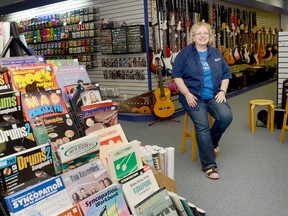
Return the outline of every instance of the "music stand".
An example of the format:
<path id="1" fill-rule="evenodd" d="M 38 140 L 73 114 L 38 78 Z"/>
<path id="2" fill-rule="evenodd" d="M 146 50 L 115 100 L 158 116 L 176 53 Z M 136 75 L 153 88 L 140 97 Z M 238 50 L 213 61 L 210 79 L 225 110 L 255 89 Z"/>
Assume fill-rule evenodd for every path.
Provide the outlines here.
<path id="1" fill-rule="evenodd" d="M 22 42 L 19 38 L 20 37 L 11 36 L 9 39 L 2 52 L 0 55 L 1 59 L 2 58 L 5 56 L 7 52 L 11 47 L 13 45 L 16 43 L 17 44 L 24 50 L 27 55 L 31 56 L 32 54 L 28 49 Z"/>
<path id="2" fill-rule="evenodd" d="M 157 122 L 164 121 L 171 121 L 176 123 L 180 123 L 180 120 L 171 119 L 171 117 L 166 117 L 168 118 L 159 118 L 156 120 L 150 123 L 149 126 L 151 126 L 157 123 Z"/>

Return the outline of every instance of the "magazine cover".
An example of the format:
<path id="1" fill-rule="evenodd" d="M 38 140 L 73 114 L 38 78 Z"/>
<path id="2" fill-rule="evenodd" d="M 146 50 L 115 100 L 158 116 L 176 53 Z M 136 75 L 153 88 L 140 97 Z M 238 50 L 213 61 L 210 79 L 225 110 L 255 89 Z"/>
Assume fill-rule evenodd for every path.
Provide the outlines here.
<path id="1" fill-rule="evenodd" d="M 0 127 L 0 158 L 28 149 L 38 146 L 34 138 L 31 127 L 29 122 L 24 122 L 22 123 L 21 123 Z"/>
<path id="2" fill-rule="evenodd" d="M 67 143 L 75 139 L 81 138 L 80 137 L 79 133 L 68 113 L 66 114 L 61 114 L 44 118 L 40 118 L 33 121 L 33 131 L 37 141 L 39 145 L 49 142 L 51 144 L 53 163 L 54 161 L 55 173 L 56 175 L 62 173 L 62 166 L 57 155 L 57 151 L 62 144 Z"/>
<path id="3" fill-rule="evenodd" d="M 102 101 L 102 96 L 100 90 L 99 84 L 97 83 L 94 84 L 90 83 L 85 83 L 84 84 L 82 80 L 78 80 L 78 84 L 70 85 L 64 87 L 66 97 L 68 101 L 70 109 L 73 114 L 73 119 L 75 119 L 75 123 L 77 127 L 83 136 L 85 135 L 84 131 L 82 131 L 82 125 L 83 125 L 81 113 L 81 107 L 86 101 L 90 101 L 89 104 L 91 104 Z"/>
<path id="4" fill-rule="evenodd" d="M 72 207 L 63 212 L 62 212 L 56 216 L 82 216 L 80 208 L 79 209 L 78 205 L 76 205 Z"/>
<path id="5" fill-rule="evenodd" d="M 109 127 L 118 123 L 118 107 L 119 103 L 115 102 L 101 102 L 90 105 L 83 106 L 81 107 L 83 122 L 83 131 L 84 129 L 86 135 L 96 130 L 97 130 Z"/>
<path id="6" fill-rule="evenodd" d="M 174 205 L 165 187 L 163 187 L 158 190 L 149 196 L 139 203 L 140 204 L 135 205 L 135 210 L 137 214 L 137 216 L 144 216 L 159 215 L 178 216 L 178 214 Z"/>
<path id="7" fill-rule="evenodd" d="M 91 135 L 79 138 L 68 143 L 66 143 L 60 146 L 60 147 L 57 151 L 62 168 L 63 172 L 68 172 L 68 171 L 92 161 L 93 160 L 97 159 L 99 156 L 100 144 L 100 140 L 98 136 L 93 134 Z"/>
<path id="8" fill-rule="evenodd" d="M 50 60 L 46 60 L 46 64 L 47 63 L 53 66 L 54 67 L 68 66 L 79 65 L 79 63 L 78 59 L 48 59 Z"/>
<path id="9" fill-rule="evenodd" d="M 130 142 L 122 145 L 114 149 L 110 150 L 108 150 L 107 155 L 108 164 L 110 176 L 113 182 L 118 182 L 118 180 L 130 174 L 143 167 L 141 156 L 140 148 L 138 147 L 142 144 L 138 140 L 134 140 Z"/>
<path id="10" fill-rule="evenodd" d="M 7 67 L 1 67 L 0 70 L 0 92 L 14 91 L 13 90 L 13 89 L 11 81 L 9 74 L 9 71 Z"/>
<path id="11" fill-rule="evenodd" d="M 28 122 L 29 121 L 30 121 L 37 118 L 42 118 L 59 115 L 60 114 L 64 114 L 68 113 L 65 103 L 62 96 L 61 89 L 53 89 L 55 90 L 50 90 L 39 92 L 32 92 L 25 94 L 21 94 L 22 105 L 23 107 L 23 111 Z"/>
<path id="12" fill-rule="evenodd" d="M 159 189 L 159 187 L 155 177 L 150 167 L 151 166 L 144 166 L 144 167 L 130 174 L 119 180 L 119 182 L 122 186 L 123 191 L 125 199 L 133 215 L 137 215 L 134 206 L 139 203 L 147 197 L 152 194 Z"/>
<path id="13" fill-rule="evenodd" d="M 38 146 L 1 158 L 0 159 L 1 188 L 3 190 L 2 193 L 6 196 L 43 181 L 53 176 L 54 170 L 52 158 L 51 153 L 51 148 L 50 144 L 45 144 L 47 145 Z"/>
<path id="14" fill-rule="evenodd" d="M 8 92 L 0 93 L 0 126 L 4 126 L 22 122 L 24 121 L 20 92 L 18 91 L 12 91 Z"/>
<path id="15" fill-rule="evenodd" d="M 95 160 L 84 165 L 78 167 L 65 173 L 61 174 L 70 199 L 73 204 L 76 204 L 85 199 L 107 187 L 112 184 L 112 182 L 109 176 L 107 171 L 102 162 L 99 158 Z"/>
<path id="16" fill-rule="evenodd" d="M 63 181 L 60 176 L 56 176 L 58 177 L 53 177 L 47 180 L 31 186 L 18 192 L 8 196 L 4 198 L 6 204 L 10 212 L 11 216 L 30 216 L 34 215 L 43 216 L 50 216 L 59 214 L 73 206 L 68 197 L 68 194 Z"/>
<path id="17" fill-rule="evenodd" d="M 77 82 L 90 83 L 91 81 L 87 71 L 85 65 L 72 65 L 68 66 L 61 65 L 63 66 L 53 66 L 59 88 L 63 89 L 64 86 L 73 85 L 79 83 Z"/>
<path id="18" fill-rule="evenodd" d="M 11 66 L 18 66 L 34 64 L 41 63 L 45 63 L 45 59 L 44 56 L 40 55 L 33 55 L 29 56 L 18 56 L 8 57 L 0 58 L 0 65 L 9 68 Z"/>
<path id="19" fill-rule="evenodd" d="M 129 216 L 130 214 L 126 203 L 123 195 L 123 191 L 121 185 L 117 184 L 113 184 L 108 187 L 104 189 L 97 193 L 96 193 L 82 201 L 80 201 L 79 205 L 82 211 L 85 216 L 92 216 L 101 215 L 116 216 L 114 215 L 121 216 Z"/>
<path id="20" fill-rule="evenodd" d="M 80 79 L 78 83 L 73 85 L 69 85 L 64 87 L 66 95 L 70 104 L 73 109 L 74 112 L 77 113 L 81 112 L 81 106 L 91 104 L 102 101 L 102 96 L 100 90 L 99 84 L 97 83 L 85 83 L 81 80 Z"/>
<path id="21" fill-rule="evenodd" d="M 128 143 L 128 140 L 120 124 L 118 124 L 110 127 L 99 130 L 95 130 L 90 134 L 94 134 L 97 135 L 100 139 L 100 157 L 102 160 L 107 170 L 109 170 L 109 168 L 107 162 L 107 158 L 106 156 L 108 151 L 116 148 L 123 144 Z"/>
<path id="22" fill-rule="evenodd" d="M 9 69 L 9 73 L 12 81 L 13 89 L 21 91 L 21 93 L 25 93 L 55 89 L 59 88 L 58 87 L 58 86 L 54 72 L 53 68 L 51 65 L 47 64 L 30 64 L 32 65 L 16 66 L 10 66 Z"/>

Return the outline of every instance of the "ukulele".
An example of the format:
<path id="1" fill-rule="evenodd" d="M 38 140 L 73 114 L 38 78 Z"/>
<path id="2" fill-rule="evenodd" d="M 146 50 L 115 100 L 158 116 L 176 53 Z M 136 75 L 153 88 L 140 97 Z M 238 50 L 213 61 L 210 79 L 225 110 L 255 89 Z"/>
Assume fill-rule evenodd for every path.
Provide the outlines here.
<path id="1" fill-rule="evenodd" d="M 159 87 L 154 91 L 154 94 L 156 101 L 153 108 L 153 111 L 156 116 L 161 118 L 165 118 L 169 117 L 173 115 L 175 111 L 175 106 L 173 102 L 171 101 L 170 96 L 171 94 L 170 89 L 163 86 L 162 73 L 162 68 L 158 66 Z"/>

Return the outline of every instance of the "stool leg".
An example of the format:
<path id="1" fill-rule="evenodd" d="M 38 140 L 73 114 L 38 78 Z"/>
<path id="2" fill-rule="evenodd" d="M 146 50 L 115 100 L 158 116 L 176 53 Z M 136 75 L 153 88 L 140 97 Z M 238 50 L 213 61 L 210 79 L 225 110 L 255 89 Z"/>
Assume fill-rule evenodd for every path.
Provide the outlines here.
<path id="1" fill-rule="evenodd" d="M 268 113 L 267 124 L 267 128 L 270 129 L 271 129 L 271 108 L 269 104 L 268 106 Z"/>
<path id="2" fill-rule="evenodd" d="M 273 104 L 269 106 L 271 106 L 271 111 L 269 112 L 271 112 L 270 127 L 270 133 L 273 134 L 274 132 L 274 116 L 275 112 L 274 105 Z"/>
<path id="3" fill-rule="evenodd" d="M 251 118 L 251 106 L 253 105 L 249 104 L 249 125 L 250 129 L 252 129 Z"/>
<path id="4" fill-rule="evenodd" d="M 182 138 L 181 147 L 180 151 L 182 155 L 185 151 L 185 148 L 187 135 L 188 119 L 188 115 L 189 114 L 185 113 L 184 120 L 184 124 Z"/>
<path id="5" fill-rule="evenodd" d="M 193 122 L 192 131 L 192 149 L 191 147 L 192 151 L 191 149 L 192 157 L 192 161 L 196 161 L 196 157 L 197 145 L 196 136 L 196 132 L 195 127 Z"/>
<path id="6" fill-rule="evenodd" d="M 255 119 L 254 112 L 255 105 L 251 105 L 250 110 L 250 118 L 251 130 L 252 134 L 254 134 L 256 129 L 255 123 Z"/>
<path id="7" fill-rule="evenodd" d="M 283 118 L 283 120 L 282 127 L 280 139 L 280 143 L 283 143 L 284 142 L 285 132 L 287 125 L 287 118 L 288 116 L 286 111 Z"/>

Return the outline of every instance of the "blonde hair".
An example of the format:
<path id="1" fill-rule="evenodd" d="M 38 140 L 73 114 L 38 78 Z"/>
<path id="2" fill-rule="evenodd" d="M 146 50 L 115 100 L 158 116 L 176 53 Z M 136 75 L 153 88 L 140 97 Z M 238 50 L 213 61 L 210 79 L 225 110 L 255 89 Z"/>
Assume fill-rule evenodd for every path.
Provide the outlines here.
<path id="1" fill-rule="evenodd" d="M 191 44 L 195 44 L 195 40 L 194 42 L 193 37 L 198 29 L 201 27 L 203 27 L 203 26 L 207 28 L 209 35 L 209 45 L 213 43 L 213 41 L 214 35 L 213 35 L 211 26 L 207 23 L 203 21 L 202 22 L 198 22 L 194 24 L 193 25 L 191 28 L 190 32 L 191 38 L 192 39 Z"/>

